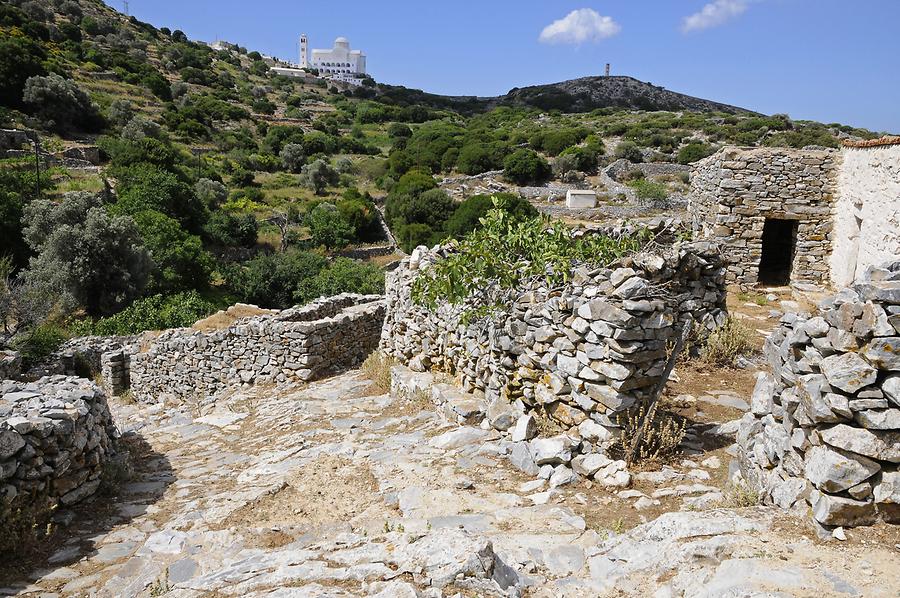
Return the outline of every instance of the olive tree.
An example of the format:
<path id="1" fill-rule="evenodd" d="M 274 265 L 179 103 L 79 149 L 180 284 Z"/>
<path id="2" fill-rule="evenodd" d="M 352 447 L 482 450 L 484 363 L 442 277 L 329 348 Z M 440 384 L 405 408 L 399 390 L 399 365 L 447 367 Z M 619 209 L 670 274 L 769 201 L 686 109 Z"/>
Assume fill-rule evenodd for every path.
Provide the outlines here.
<path id="1" fill-rule="evenodd" d="M 47 128 L 62 132 L 81 130 L 91 132 L 98 131 L 102 126 L 103 122 L 97 107 L 76 83 L 52 72 L 47 76 L 33 76 L 26 81 L 23 94 L 23 101 L 33 114 L 42 120 Z"/>
<path id="2" fill-rule="evenodd" d="M 50 296 L 58 297 L 63 306 L 71 308 L 83 306 L 89 314 L 99 316 L 113 313 L 140 294 L 145 286 L 152 266 L 151 260 L 133 220 L 126 216 L 110 216 L 99 197 L 84 192 L 66 193 L 58 204 L 48 200 L 33 201 L 26 207 L 24 237 L 34 254 L 24 275 L 25 281 L 42 289 Z"/>
<path id="3" fill-rule="evenodd" d="M 303 167 L 301 171 L 301 181 L 303 185 L 313 190 L 318 195 L 322 194 L 329 184 L 333 185 L 338 183 L 338 173 L 333 169 L 323 160 L 317 160 Z"/>

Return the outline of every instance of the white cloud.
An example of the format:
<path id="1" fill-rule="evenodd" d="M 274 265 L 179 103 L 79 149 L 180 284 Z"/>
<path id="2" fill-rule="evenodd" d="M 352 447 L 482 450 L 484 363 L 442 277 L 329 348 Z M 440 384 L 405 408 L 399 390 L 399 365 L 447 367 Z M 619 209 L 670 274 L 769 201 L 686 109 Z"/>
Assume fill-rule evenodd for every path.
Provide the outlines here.
<path id="1" fill-rule="evenodd" d="M 621 26 L 610 17 L 601 15 L 591 8 L 584 8 L 573 11 L 563 18 L 555 21 L 543 29 L 539 38 L 540 43 L 555 44 L 580 44 L 586 42 L 597 42 L 615 35 L 620 32 Z"/>
<path id="2" fill-rule="evenodd" d="M 715 0 L 705 5 L 699 12 L 684 18 L 682 24 L 682 31 L 685 33 L 702 30 L 719 26 L 739 16 L 747 10 L 748 4 L 748 0 Z"/>

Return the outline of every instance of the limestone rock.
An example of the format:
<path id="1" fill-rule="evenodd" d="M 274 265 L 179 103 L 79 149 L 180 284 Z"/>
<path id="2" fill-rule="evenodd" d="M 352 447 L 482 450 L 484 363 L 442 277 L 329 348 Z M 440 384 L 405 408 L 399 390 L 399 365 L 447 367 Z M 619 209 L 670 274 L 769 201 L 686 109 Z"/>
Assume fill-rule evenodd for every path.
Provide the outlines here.
<path id="1" fill-rule="evenodd" d="M 572 450 L 575 444 L 568 436 L 562 435 L 548 438 L 539 438 L 532 440 L 529 444 L 534 461 L 537 465 L 569 463 L 572 459 Z"/>
<path id="2" fill-rule="evenodd" d="M 839 492 L 847 489 L 869 478 L 879 471 L 880 467 L 877 462 L 855 454 L 830 448 L 826 446 L 814 446 L 807 452 L 804 472 L 806 477 L 819 489 L 828 492 Z"/>
<path id="3" fill-rule="evenodd" d="M 863 355 L 867 361 L 879 369 L 896 372 L 900 372 L 900 337 L 875 338 L 863 349 Z"/>
<path id="4" fill-rule="evenodd" d="M 882 461 L 900 463 L 900 431 L 884 432 L 877 432 L 844 424 L 839 425 L 820 431 L 820 435 L 823 441 L 833 447 Z"/>
<path id="5" fill-rule="evenodd" d="M 537 420 L 533 415 L 528 414 L 519 417 L 512 432 L 512 436 L 511 438 L 513 442 L 520 442 L 530 440 L 536 436 L 538 432 Z"/>
<path id="6" fill-rule="evenodd" d="M 852 394 L 865 387 L 874 383 L 877 378 L 877 371 L 858 355 L 854 353 L 844 353 L 827 357 L 822 360 L 821 369 L 826 378 L 831 386 Z"/>
<path id="7" fill-rule="evenodd" d="M 814 492 L 812 498 L 813 517 L 816 521 L 824 525 L 849 527 L 853 526 L 873 524 L 877 518 L 875 503 L 855 500 L 820 492 Z"/>

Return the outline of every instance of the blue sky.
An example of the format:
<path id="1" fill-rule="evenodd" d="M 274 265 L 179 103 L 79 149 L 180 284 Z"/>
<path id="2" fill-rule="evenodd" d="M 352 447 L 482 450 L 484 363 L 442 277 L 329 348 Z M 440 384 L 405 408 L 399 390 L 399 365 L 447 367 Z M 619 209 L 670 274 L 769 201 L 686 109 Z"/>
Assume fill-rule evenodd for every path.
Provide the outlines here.
<path id="1" fill-rule="evenodd" d="M 513 88 L 601 73 L 606 62 L 612 63 L 613 73 L 632 76 L 676 91 L 769 113 L 789 113 L 792 117 L 842 123 L 900 133 L 900 0 L 611 0 L 601 1 L 491 0 L 381 0 L 344 0 L 340 2 L 300 0 L 130 0 L 131 12 L 145 22 L 184 30 L 191 38 L 207 41 L 223 39 L 282 58 L 295 57 L 298 33 L 308 33 L 312 48 L 330 48 L 334 38 L 342 35 L 367 54 L 370 73 L 378 80 L 453 95 L 499 95 Z M 121 11 L 122 0 L 106 0 Z"/>

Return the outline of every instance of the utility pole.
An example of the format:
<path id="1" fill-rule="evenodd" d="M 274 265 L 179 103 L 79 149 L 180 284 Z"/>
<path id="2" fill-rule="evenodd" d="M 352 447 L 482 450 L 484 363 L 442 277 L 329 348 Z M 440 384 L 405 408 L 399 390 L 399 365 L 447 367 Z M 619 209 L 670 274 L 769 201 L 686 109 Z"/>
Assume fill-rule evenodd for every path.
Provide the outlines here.
<path id="1" fill-rule="evenodd" d="M 40 168 L 40 154 L 39 137 L 36 131 L 31 132 L 32 140 L 34 146 L 35 158 L 35 169 L 36 177 L 35 181 L 36 189 L 36 199 L 39 199 L 41 195 L 40 176 L 41 173 Z"/>

